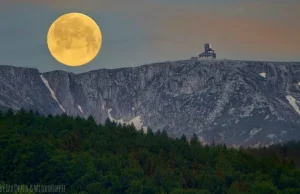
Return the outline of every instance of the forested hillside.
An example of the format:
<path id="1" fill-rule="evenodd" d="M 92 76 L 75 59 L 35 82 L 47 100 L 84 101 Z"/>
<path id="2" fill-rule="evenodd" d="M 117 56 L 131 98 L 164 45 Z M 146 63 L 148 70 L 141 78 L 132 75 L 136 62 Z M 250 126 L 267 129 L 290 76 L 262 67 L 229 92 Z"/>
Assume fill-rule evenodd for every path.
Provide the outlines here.
<path id="1" fill-rule="evenodd" d="M 154 133 L 149 129 L 147 134 L 136 130 L 133 126 L 122 126 L 108 120 L 104 125 L 97 125 L 91 116 L 86 120 L 79 118 L 71 118 L 66 115 L 45 117 L 33 112 L 26 112 L 22 110 L 15 114 L 11 111 L 0 114 L 0 184 L 66 184 L 66 193 L 77 193 L 116 194 L 120 193 L 131 194 L 215 194 L 223 193 L 234 194 L 300 194 L 300 171 L 299 167 L 300 149 L 300 143 L 292 142 L 282 146 L 276 145 L 268 148 L 254 149 L 237 149 L 229 148 L 224 145 L 201 145 L 195 135 L 189 142 L 184 135 L 179 139 L 170 139 L 165 131 Z"/>

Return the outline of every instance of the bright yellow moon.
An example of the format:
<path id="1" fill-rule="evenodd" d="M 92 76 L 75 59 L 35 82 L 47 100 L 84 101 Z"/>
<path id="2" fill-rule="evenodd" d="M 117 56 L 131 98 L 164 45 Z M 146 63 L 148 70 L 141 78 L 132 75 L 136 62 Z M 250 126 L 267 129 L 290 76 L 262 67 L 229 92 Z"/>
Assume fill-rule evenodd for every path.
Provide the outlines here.
<path id="1" fill-rule="evenodd" d="M 83 14 L 79 13 L 69 13 L 59 17 L 58 19 L 53 22 L 49 29 L 47 37 L 47 42 L 49 50 L 53 57 L 59 62 L 68 66 L 79 66 L 87 64 L 95 58 L 99 52 L 101 47 L 102 41 L 102 34 L 100 29 L 96 22 L 91 18 Z"/>

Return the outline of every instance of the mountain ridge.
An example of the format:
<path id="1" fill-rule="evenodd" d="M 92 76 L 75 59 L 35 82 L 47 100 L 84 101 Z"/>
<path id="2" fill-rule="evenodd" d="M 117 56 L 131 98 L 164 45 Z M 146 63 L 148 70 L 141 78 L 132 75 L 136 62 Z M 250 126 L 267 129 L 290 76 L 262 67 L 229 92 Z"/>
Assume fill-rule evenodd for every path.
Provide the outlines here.
<path id="1" fill-rule="evenodd" d="M 113 69 L 101 69 L 77 74 L 59 70 L 41 73 L 37 69 L 7 66 L 0 66 L 0 105 L 15 108 L 21 108 L 37 110 L 44 114 L 60 114 L 65 113 L 71 116 L 87 117 L 91 114 L 97 122 L 103 123 L 107 117 L 121 123 L 127 123 L 131 121 L 138 127 L 149 127 L 155 130 L 166 130 L 172 137 L 178 137 L 185 133 L 188 137 L 195 133 L 205 142 L 219 142 L 228 144 L 247 145 L 255 145 L 300 139 L 300 112 L 298 104 L 300 97 L 300 62 L 273 62 L 226 60 L 199 61 L 191 60 L 176 61 L 148 64 L 136 67 L 129 67 Z"/>
<path id="2" fill-rule="evenodd" d="M 12 65 L 7 65 L 0 64 L 0 67 L 10 67 L 17 68 L 30 69 L 34 69 L 38 71 L 43 74 L 44 73 L 54 72 L 59 71 L 72 74 L 78 75 L 92 72 L 102 70 L 115 70 L 137 68 L 147 66 L 159 65 L 169 63 L 188 62 L 192 61 L 196 62 L 196 60 L 190 59 L 185 59 L 183 60 L 170 61 L 170 60 L 165 61 L 150 63 L 134 66 L 130 66 L 114 68 L 103 68 L 95 69 L 78 73 L 73 72 L 64 70 L 57 69 L 59 70 L 46 71 L 42 72 L 37 68 L 33 67 L 16 66 Z M 228 59 L 217 59 L 209 60 L 199 59 L 198 62 L 204 61 L 217 62 L 242 62 L 247 63 L 251 62 L 258 63 L 262 63 L 283 64 L 281 63 L 287 64 L 291 64 L 295 63 L 296 64 L 300 64 L 300 62 L 296 61 L 278 61 L 258 60 L 248 60 Z"/>

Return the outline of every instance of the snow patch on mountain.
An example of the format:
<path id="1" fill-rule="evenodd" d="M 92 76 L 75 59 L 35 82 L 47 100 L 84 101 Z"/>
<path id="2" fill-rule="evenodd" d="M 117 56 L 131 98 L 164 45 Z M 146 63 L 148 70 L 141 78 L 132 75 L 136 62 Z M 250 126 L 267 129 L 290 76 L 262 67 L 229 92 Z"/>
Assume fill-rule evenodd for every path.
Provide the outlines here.
<path id="1" fill-rule="evenodd" d="M 266 78 L 266 73 L 264 72 L 259 73 L 260 76 Z"/>
<path id="2" fill-rule="evenodd" d="M 276 137 L 276 135 L 274 134 L 268 134 L 267 137 L 268 138 L 272 139 Z"/>
<path id="3" fill-rule="evenodd" d="M 81 113 L 83 113 L 82 107 L 79 105 L 77 105 L 78 108 Z"/>
<path id="4" fill-rule="evenodd" d="M 56 97 L 56 94 L 55 93 L 50 86 L 47 79 L 42 75 L 40 75 L 41 78 L 43 82 L 48 89 L 51 94 L 52 98 L 57 102 L 60 108 L 63 112 L 66 112 L 62 105 L 60 104 Z"/>
<path id="5" fill-rule="evenodd" d="M 289 102 L 290 104 L 299 115 L 300 115 L 300 110 L 296 102 L 296 100 L 293 96 L 289 95 L 287 95 L 286 98 Z"/>
<path id="6" fill-rule="evenodd" d="M 255 128 L 251 130 L 249 134 L 250 135 L 250 139 L 251 138 L 262 130 L 261 128 L 257 129 L 258 128 Z"/>
<path id="7" fill-rule="evenodd" d="M 143 126 L 143 122 L 141 120 L 141 116 L 137 116 L 129 121 L 127 122 L 122 119 L 124 118 L 118 119 L 116 119 L 112 117 L 111 113 L 112 109 L 108 109 L 108 116 L 110 120 L 120 124 L 124 124 L 128 125 L 133 124 L 137 130 L 141 130 L 141 129 L 145 132 L 147 132 L 147 127 Z"/>

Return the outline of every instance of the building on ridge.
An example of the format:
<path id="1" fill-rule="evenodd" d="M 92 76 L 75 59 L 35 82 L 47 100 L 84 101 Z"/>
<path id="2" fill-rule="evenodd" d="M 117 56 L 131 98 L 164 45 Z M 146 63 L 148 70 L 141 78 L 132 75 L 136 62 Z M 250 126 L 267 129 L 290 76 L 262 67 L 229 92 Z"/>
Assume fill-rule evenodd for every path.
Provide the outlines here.
<path id="1" fill-rule="evenodd" d="M 211 48 L 211 44 L 206 43 L 204 46 L 205 51 L 198 56 L 199 59 L 216 59 L 216 55 L 215 51 Z"/>

